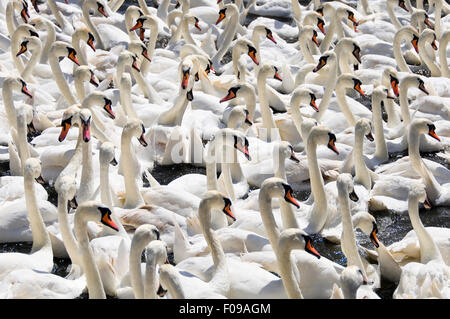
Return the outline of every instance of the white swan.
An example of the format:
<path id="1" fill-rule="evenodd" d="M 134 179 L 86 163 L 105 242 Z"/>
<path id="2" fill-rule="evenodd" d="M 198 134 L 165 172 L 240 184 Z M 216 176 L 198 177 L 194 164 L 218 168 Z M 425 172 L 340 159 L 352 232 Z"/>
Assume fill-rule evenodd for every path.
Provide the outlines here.
<path id="1" fill-rule="evenodd" d="M 33 245 L 30 254 L 16 253 L 6 253 L 0 254 L 0 277 L 3 279 L 10 271 L 18 269 L 32 269 L 49 272 L 53 269 L 53 255 L 51 242 L 41 215 L 38 206 L 34 188 L 34 183 L 35 179 L 40 177 L 41 169 L 40 161 L 34 158 L 30 158 L 25 162 L 24 171 L 24 186 L 28 212 L 28 216 L 33 237 Z"/>
<path id="2" fill-rule="evenodd" d="M 438 248 L 431 235 L 423 225 L 419 217 L 418 210 L 418 201 L 424 201 L 426 197 L 426 193 L 423 187 L 412 186 L 409 195 L 409 208 L 408 210 L 411 222 L 418 237 L 420 248 L 420 263 L 414 262 L 409 263 L 402 268 L 402 272 L 399 283 L 393 295 L 394 299 L 407 298 L 449 298 L 450 290 L 449 291 L 450 266 L 446 265 Z"/>

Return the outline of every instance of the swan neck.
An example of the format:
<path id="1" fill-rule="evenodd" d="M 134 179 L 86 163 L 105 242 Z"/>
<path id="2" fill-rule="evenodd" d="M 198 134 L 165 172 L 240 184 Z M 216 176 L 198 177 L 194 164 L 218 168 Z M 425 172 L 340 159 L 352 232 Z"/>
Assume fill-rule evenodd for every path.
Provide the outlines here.
<path id="1" fill-rule="evenodd" d="M 137 183 L 136 178 L 134 171 L 135 166 L 135 161 L 132 156 L 131 149 L 132 146 L 131 141 L 131 135 L 127 134 L 122 134 L 121 143 L 121 159 L 123 162 L 123 171 L 125 182 L 126 199 L 124 208 L 135 208 L 140 205 L 145 204 L 141 194 Z"/>
<path id="2" fill-rule="evenodd" d="M 48 250 L 52 253 L 50 238 L 48 234 L 42 217 L 39 210 L 36 196 L 35 192 L 34 179 L 26 174 L 25 173 L 24 180 L 24 189 L 25 193 L 26 205 L 28 213 L 28 217 L 32 234 L 33 243 L 31 251 L 32 253 L 36 252 L 40 250 Z"/>
<path id="3" fill-rule="evenodd" d="M 278 268 L 279 266 L 280 273 L 285 290 L 289 299 L 304 299 L 300 289 L 299 285 L 295 279 L 294 268 L 296 265 L 291 255 L 291 247 L 284 247 L 287 245 L 280 245 L 279 254 L 277 254 Z"/>
<path id="4" fill-rule="evenodd" d="M 49 56 L 49 63 L 55 78 L 58 87 L 62 94 L 65 98 L 69 105 L 72 105 L 78 103 L 70 90 L 70 89 L 64 77 L 60 66 L 57 57 L 51 49 Z"/>

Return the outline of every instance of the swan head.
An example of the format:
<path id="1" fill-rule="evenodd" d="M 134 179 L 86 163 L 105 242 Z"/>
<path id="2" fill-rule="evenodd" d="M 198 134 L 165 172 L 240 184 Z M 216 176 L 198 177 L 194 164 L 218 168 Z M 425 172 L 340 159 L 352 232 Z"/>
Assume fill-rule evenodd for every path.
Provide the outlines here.
<path id="1" fill-rule="evenodd" d="M 77 29 L 72 36 L 73 41 L 77 41 L 81 40 L 85 41 L 94 52 L 96 51 L 94 44 L 95 37 L 94 36 L 90 31 L 88 28 L 83 27 Z"/>
<path id="2" fill-rule="evenodd" d="M 154 30 L 156 33 L 158 29 L 158 24 L 157 20 L 153 17 L 148 15 L 141 15 L 136 21 L 135 25 L 128 30 L 130 31 L 134 31 L 138 29 L 140 29 L 140 38 L 143 42 L 144 38 L 144 29 L 149 29 Z"/>
<path id="3" fill-rule="evenodd" d="M 328 51 L 320 57 L 317 65 L 313 70 L 314 73 L 319 71 L 333 60 L 334 62 L 336 59 L 336 55 L 335 53 L 331 51 Z"/>
<path id="4" fill-rule="evenodd" d="M 289 159 L 297 163 L 301 162 L 300 161 L 296 156 L 294 150 L 292 146 L 289 142 L 285 141 L 280 141 L 274 144 L 274 154 L 276 154 L 280 160 L 284 161 L 285 159 Z"/>
<path id="5" fill-rule="evenodd" d="M 410 86 L 414 87 L 415 86 L 421 91 L 427 95 L 429 95 L 429 93 L 425 86 L 424 82 L 418 75 L 414 74 L 410 74 L 402 78 L 402 79 L 400 83 L 400 91 L 402 91 L 406 93 L 407 88 Z"/>
<path id="6" fill-rule="evenodd" d="M 74 105 L 66 109 L 62 115 L 61 124 L 62 129 L 58 139 L 60 143 L 61 142 L 65 139 L 72 125 L 76 125 L 81 126 L 78 114 L 80 110 L 78 106 Z"/>
<path id="7" fill-rule="evenodd" d="M 314 93 L 309 89 L 300 87 L 295 90 L 292 95 L 290 105 L 291 103 L 291 107 L 300 107 L 300 105 L 304 103 L 308 103 L 316 112 L 319 112 L 319 109 L 315 101 L 316 101 L 316 97 Z"/>
<path id="8" fill-rule="evenodd" d="M 136 54 L 130 51 L 126 50 L 122 52 L 121 53 L 118 60 L 118 65 L 128 65 L 130 66 L 138 72 L 140 72 L 140 69 L 138 65 L 137 64 L 138 59 Z"/>
<path id="9" fill-rule="evenodd" d="M 297 228 L 289 228 L 282 231 L 279 238 L 278 245 L 278 249 L 281 253 L 281 251 L 289 251 L 294 249 L 298 249 L 303 250 L 319 259 L 321 257 L 318 251 L 313 247 L 313 243 L 312 239 L 306 232 L 301 229 Z"/>
<path id="10" fill-rule="evenodd" d="M 261 25 L 256 25 L 253 29 L 253 38 L 256 36 L 260 37 L 263 36 L 265 37 L 274 43 L 277 44 L 276 40 L 275 39 L 271 30 L 265 26 L 260 24 Z"/>
<path id="11" fill-rule="evenodd" d="M 99 84 L 96 78 L 94 73 L 90 67 L 86 65 L 81 65 L 75 70 L 74 75 L 75 81 L 79 81 L 86 82 L 88 81 L 97 88 Z"/>
<path id="12" fill-rule="evenodd" d="M 293 188 L 282 179 L 277 177 L 273 177 L 265 180 L 261 186 L 259 197 L 259 201 L 264 200 L 270 200 L 274 197 L 279 198 L 283 198 L 287 202 L 293 205 L 298 208 L 301 207 L 297 201 L 293 196 Z"/>
<path id="13" fill-rule="evenodd" d="M 344 293 L 347 298 L 352 298 L 356 299 L 357 290 L 359 289 L 361 285 L 368 285 L 369 281 L 364 275 L 362 271 L 357 266 L 353 265 L 351 266 L 347 266 L 342 272 L 339 279 L 341 287 Z"/>
<path id="14" fill-rule="evenodd" d="M 352 222 L 354 226 L 355 229 L 359 229 L 365 234 L 369 237 L 373 245 L 377 248 L 379 247 L 379 241 L 377 237 L 378 229 L 376 221 L 374 217 L 369 213 L 365 211 L 361 211 L 356 213 L 352 216 Z"/>
<path id="15" fill-rule="evenodd" d="M 180 64 L 181 78 L 181 86 L 183 90 L 187 89 L 188 86 L 191 73 L 191 69 L 192 70 L 194 65 L 190 55 L 182 60 Z"/>
<path id="16" fill-rule="evenodd" d="M 266 78 L 272 78 L 282 81 L 282 79 L 278 72 L 278 68 L 275 66 L 274 65 L 265 63 L 261 68 L 259 72 L 260 75 Z"/>
<path id="17" fill-rule="evenodd" d="M 226 14 L 227 8 L 226 6 L 220 10 L 218 14 L 219 14 L 219 16 L 215 24 L 217 25 L 226 18 Z"/>
<path id="18" fill-rule="evenodd" d="M 434 31 L 430 29 L 426 29 L 420 34 L 419 39 L 419 44 L 426 43 L 430 43 L 431 47 L 435 50 L 439 50 L 438 49 L 436 42 L 436 35 Z"/>
<path id="19" fill-rule="evenodd" d="M 91 111 L 88 109 L 81 109 L 78 115 L 79 117 L 80 122 L 81 126 L 83 141 L 87 143 L 88 142 L 90 141 L 91 137 L 90 127 L 91 123 L 92 115 Z"/>
<path id="20" fill-rule="evenodd" d="M 338 176 L 337 182 L 336 182 L 339 193 L 348 194 L 348 196 L 351 200 L 355 202 L 359 200 L 359 198 L 356 193 L 354 189 L 354 185 L 352 176 L 351 175 L 346 173 L 343 173 Z"/>
<path id="21" fill-rule="evenodd" d="M 57 180 L 55 184 L 55 190 L 57 191 L 58 195 L 68 200 L 69 201 L 69 205 L 70 207 L 75 209 L 78 205 L 76 201 L 76 182 L 74 177 L 69 175 L 65 175 L 57 179 Z"/>
<path id="22" fill-rule="evenodd" d="M 366 118 L 361 118 L 356 122 L 355 127 L 355 136 L 358 135 L 362 135 L 366 136 L 367 139 L 372 142 L 374 139 L 372 132 L 372 124 L 370 120 Z"/>
<path id="23" fill-rule="evenodd" d="M 100 163 L 108 165 L 111 164 L 114 166 L 118 164 L 115 158 L 115 145 L 110 142 L 103 142 L 100 147 L 99 157 Z"/>
<path id="24" fill-rule="evenodd" d="M 133 53 L 138 56 L 141 55 L 150 62 L 151 62 L 151 60 L 148 54 L 148 51 L 146 46 L 140 41 L 131 41 L 128 49 Z"/>
<path id="25" fill-rule="evenodd" d="M 440 141 L 440 139 L 436 133 L 436 131 L 435 133 L 436 127 L 432 121 L 428 119 L 422 118 L 414 118 L 410 125 L 410 131 L 421 134 L 426 134 L 439 141 Z"/>
<path id="26" fill-rule="evenodd" d="M 318 41 L 317 38 L 318 35 L 313 26 L 309 25 L 305 25 L 301 30 L 299 34 L 299 41 L 308 41 L 309 39 L 314 42 L 314 43 L 318 48 L 320 45 Z"/>
<path id="27" fill-rule="evenodd" d="M 243 106 L 235 106 L 231 111 L 228 118 L 227 125 L 230 128 L 235 129 L 240 126 L 244 123 L 248 125 L 248 126 L 252 126 L 253 124 L 250 119 L 248 110 Z M 236 125 L 233 127 L 231 126 Z"/>
<path id="28" fill-rule="evenodd" d="M 50 50 L 52 53 L 58 57 L 66 57 L 79 66 L 80 66 L 80 64 L 76 56 L 77 54 L 76 50 L 71 46 L 67 43 L 61 41 L 57 41 L 55 42 L 54 42 Z"/>
<path id="29" fill-rule="evenodd" d="M 41 43 L 40 39 L 35 37 L 26 37 L 24 39 L 20 45 L 20 48 L 16 56 L 17 57 L 28 51 L 33 51 L 38 50 L 40 51 L 42 46 Z"/>
<path id="30" fill-rule="evenodd" d="M 209 211 L 212 209 L 218 209 L 222 211 L 225 215 L 229 217 L 235 221 L 236 219 L 231 209 L 232 204 L 231 200 L 218 191 L 211 190 L 211 191 L 206 192 L 201 201 L 200 200 L 199 211 Z M 200 218 L 204 216 L 199 216 Z"/>
<path id="31" fill-rule="evenodd" d="M 425 10 L 419 9 L 415 9 L 411 16 L 411 25 L 414 26 L 418 26 L 419 23 L 423 23 L 427 26 L 432 29 L 434 29 L 434 27 L 430 20 L 429 21 L 429 17 Z"/>
<path id="32" fill-rule="evenodd" d="M 401 8 L 408 12 L 409 12 L 408 8 L 407 8 L 405 0 L 388 0 L 388 4 L 392 6 L 397 5 Z"/>
<path id="33" fill-rule="evenodd" d="M 365 92 L 363 91 L 361 87 L 362 83 L 361 80 L 351 74 L 348 74 L 344 73 L 339 76 L 337 80 L 336 87 L 339 88 L 352 88 L 356 91 L 363 96 L 366 96 Z"/>
<path id="34" fill-rule="evenodd" d="M 164 241 L 158 240 L 152 240 L 148 245 L 146 249 L 146 260 L 147 264 L 152 264 L 153 262 L 158 265 L 169 264 L 168 260 L 167 245 Z"/>
<path id="35" fill-rule="evenodd" d="M 43 184 L 45 183 L 41 175 L 41 161 L 37 158 L 30 157 L 25 161 L 24 168 L 24 177 L 35 179 L 38 183 Z"/>
<path id="36" fill-rule="evenodd" d="M 335 144 L 336 142 L 336 135 L 330 131 L 328 127 L 322 126 L 314 126 L 311 130 L 309 135 L 308 138 L 308 144 L 318 144 L 327 145 L 328 148 L 338 155 L 339 155 L 339 152 Z"/>
<path id="37" fill-rule="evenodd" d="M 111 228 L 116 231 L 120 231 L 114 222 L 111 217 L 112 212 L 109 208 L 98 202 L 92 201 L 88 201 L 79 205 L 75 213 L 74 221 L 75 225 L 81 223 L 85 223 L 89 221 L 93 221 L 102 224 Z"/>
<path id="38" fill-rule="evenodd" d="M 132 136 L 136 137 L 141 145 L 145 147 L 149 145 L 148 144 L 145 139 L 145 133 L 146 131 L 144 125 L 142 121 L 138 119 L 129 119 L 125 125 L 123 129 L 122 137 L 127 136 Z"/>
<path id="39" fill-rule="evenodd" d="M 21 92 L 30 98 L 34 98 L 32 94 L 29 90 L 27 84 L 22 78 L 18 77 L 9 77 L 5 79 L 3 83 L 3 87 L 6 89 L 7 88 L 11 90 L 19 91 Z"/>
<path id="40" fill-rule="evenodd" d="M 133 236 L 131 245 L 133 246 L 142 247 L 150 242 L 155 241 L 160 239 L 160 233 L 156 226 L 149 224 L 143 224 L 138 227 L 135 231 Z"/>
<path id="41" fill-rule="evenodd" d="M 24 22 L 24 23 L 28 23 L 28 20 L 30 17 L 28 9 L 28 3 L 26 1 L 22 1 L 22 7 L 20 12 L 20 16 L 21 16 Z"/>
<path id="42" fill-rule="evenodd" d="M 352 10 L 346 9 L 346 12 L 348 20 L 352 22 L 354 29 L 355 32 L 358 32 L 357 27 L 359 24 L 355 17 L 355 13 Z"/>
<path id="43" fill-rule="evenodd" d="M 425 186 L 423 183 L 419 182 L 414 182 L 409 185 L 408 196 L 408 200 L 411 201 L 416 201 L 420 203 L 424 203 L 428 200 L 427 198 Z"/>
<path id="44" fill-rule="evenodd" d="M 98 91 L 93 91 L 85 97 L 81 104 L 82 108 L 89 108 L 94 106 L 98 106 L 103 108 L 103 110 L 107 113 L 110 118 L 115 119 L 115 115 L 112 109 L 112 102 L 107 96 L 104 92 Z"/>
<path id="45" fill-rule="evenodd" d="M 387 88 L 387 82 L 390 85 L 394 93 L 398 98 L 399 94 L 399 84 L 398 73 L 396 69 L 390 66 L 387 66 L 383 72 L 382 77 L 382 84 L 386 86 Z"/>
<path id="46" fill-rule="evenodd" d="M 319 14 L 317 15 L 319 16 L 312 16 L 316 18 L 316 25 L 323 34 L 326 35 L 325 26 L 325 22 L 322 18 L 324 15 L 324 10 L 327 10 L 324 8 L 332 8 L 332 6 L 326 5 L 325 4 L 316 9 L 315 13 Z M 304 24 L 306 24 L 305 21 Z"/>

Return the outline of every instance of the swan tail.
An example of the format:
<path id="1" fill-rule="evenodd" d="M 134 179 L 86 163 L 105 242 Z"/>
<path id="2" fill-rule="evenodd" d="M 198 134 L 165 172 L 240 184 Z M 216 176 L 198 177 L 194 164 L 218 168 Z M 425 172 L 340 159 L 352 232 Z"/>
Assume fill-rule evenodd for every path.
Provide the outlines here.
<path id="1" fill-rule="evenodd" d="M 144 174 L 147 179 L 149 182 L 151 187 L 155 187 L 160 186 L 160 184 L 152 175 L 148 169 L 148 167 L 145 171 L 144 169 Z"/>
<path id="2" fill-rule="evenodd" d="M 175 264 L 180 262 L 188 257 L 189 257 L 186 252 L 190 250 L 191 246 L 191 245 L 187 239 L 181 228 L 175 218 L 173 216 L 174 232 L 174 238 L 173 251 Z"/>

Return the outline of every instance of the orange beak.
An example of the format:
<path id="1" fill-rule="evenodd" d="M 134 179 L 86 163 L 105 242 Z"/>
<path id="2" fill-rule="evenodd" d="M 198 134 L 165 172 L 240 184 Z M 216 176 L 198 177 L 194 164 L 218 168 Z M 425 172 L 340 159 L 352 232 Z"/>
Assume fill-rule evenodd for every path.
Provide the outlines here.
<path id="1" fill-rule="evenodd" d="M 199 25 L 199 21 L 197 20 L 196 19 L 195 26 L 199 31 L 202 31 L 201 27 Z"/>
<path id="2" fill-rule="evenodd" d="M 25 23 L 28 23 L 28 18 L 30 18 L 30 16 L 29 16 L 27 8 L 24 8 L 22 9 L 20 14 L 22 18 Z"/>
<path id="3" fill-rule="evenodd" d="M 132 68 L 133 68 L 137 71 L 140 72 L 140 69 L 136 62 L 136 59 L 133 59 Z"/>
<path id="4" fill-rule="evenodd" d="M 300 206 L 297 201 L 292 195 L 290 190 L 289 189 L 286 193 L 285 198 L 286 201 L 292 204 L 298 208 L 300 208 Z"/>
<path id="5" fill-rule="evenodd" d="M 312 40 L 316 45 L 318 48 L 320 45 L 317 39 L 317 34 L 315 31 L 312 38 Z"/>
<path id="6" fill-rule="evenodd" d="M 23 93 L 28 96 L 28 97 L 33 98 L 33 95 L 31 93 L 27 88 L 26 84 L 23 81 L 22 87 L 22 91 L 21 89 L 22 93 Z"/>
<path id="7" fill-rule="evenodd" d="M 111 102 L 108 98 L 107 102 L 104 107 L 105 110 L 112 119 L 115 119 L 115 115 L 113 111 L 112 112 L 112 107 Z"/>
<path id="8" fill-rule="evenodd" d="M 220 11 L 219 13 L 219 17 L 217 21 L 216 20 L 216 25 L 220 23 L 221 21 L 225 19 L 226 16 L 224 12 Z"/>
<path id="9" fill-rule="evenodd" d="M 183 72 L 182 83 L 182 89 L 186 89 L 188 85 L 188 81 L 190 76 L 189 72 Z"/>
<path id="10" fill-rule="evenodd" d="M 373 243 L 376 248 L 380 247 L 379 246 L 379 241 L 376 234 L 376 228 L 374 228 L 370 235 L 371 242 Z"/>
<path id="11" fill-rule="evenodd" d="M 273 43 L 277 44 L 276 40 L 275 39 L 272 34 L 268 34 L 267 37 L 267 38 L 273 42 Z"/>
<path id="12" fill-rule="evenodd" d="M 419 54 L 418 41 L 418 40 L 415 36 L 414 38 L 411 42 L 417 54 L 418 52 Z"/>
<path id="13" fill-rule="evenodd" d="M 429 131 L 429 135 L 439 141 L 441 141 L 437 134 L 435 133 L 434 129 L 430 129 Z"/>
<path id="14" fill-rule="evenodd" d="M 251 160 L 251 157 L 249 153 L 248 146 L 242 146 L 241 142 L 239 142 L 236 144 L 236 148 L 244 154 L 247 159 L 247 160 Z"/>
<path id="15" fill-rule="evenodd" d="M 330 140 L 328 144 L 328 148 L 329 148 L 338 155 L 339 155 L 339 152 L 336 147 L 335 144 L 334 140 Z"/>
<path id="16" fill-rule="evenodd" d="M 356 84 L 354 88 L 356 88 L 354 89 L 362 95 L 362 96 L 366 96 L 364 92 L 361 88 L 359 84 L 360 83 Z"/>
<path id="17" fill-rule="evenodd" d="M 93 71 L 91 74 L 90 83 L 96 87 L 100 86 L 99 85 L 95 78 Z"/>
<path id="18" fill-rule="evenodd" d="M 316 98 L 314 94 L 311 94 L 311 98 L 310 105 L 315 111 L 316 109 L 316 112 L 319 112 L 319 109 L 315 102 Z"/>
<path id="19" fill-rule="evenodd" d="M 224 213 L 230 217 L 235 221 L 236 221 L 236 219 L 232 211 L 231 210 L 230 205 L 231 207 L 231 204 L 227 204 L 223 210 Z"/>
<path id="20" fill-rule="evenodd" d="M 278 73 L 277 71 L 274 76 L 274 78 L 280 81 L 282 81 L 282 79 Z"/>
<path id="21" fill-rule="evenodd" d="M 107 13 L 105 11 L 103 6 L 99 4 L 98 6 L 98 10 L 104 17 L 108 17 Z"/>
<path id="22" fill-rule="evenodd" d="M 142 20 L 137 20 L 136 24 L 130 29 L 130 31 L 134 31 L 138 29 L 143 27 L 143 23 Z"/>
<path id="23" fill-rule="evenodd" d="M 82 123 L 82 127 L 83 133 L 82 131 L 83 139 L 86 143 L 90 141 L 91 137 L 90 130 L 90 125 L 89 121 L 86 123 Z"/>
<path id="24" fill-rule="evenodd" d="M 256 51 L 250 51 L 248 54 L 249 56 L 256 65 L 259 65 L 259 62 L 256 57 L 255 52 Z"/>
<path id="25" fill-rule="evenodd" d="M 399 95 L 399 91 L 398 80 L 392 79 L 391 84 L 391 86 L 395 95 L 398 97 Z"/>
<path id="26" fill-rule="evenodd" d="M 227 96 L 226 96 L 220 100 L 220 103 L 228 101 L 236 97 L 235 93 L 234 92 L 230 90 Z"/>
<path id="27" fill-rule="evenodd" d="M 138 140 L 139 140 L 140 144 L 145 147 L 149 146 L 148 145 L 148 144 L 145 139 L 144 134 L 145 133 L 142 133 Z"/>
<path id="28" fill-rule="evenodd" d="M 67 122 L 64 122 L 63 125 L 61 132 L 59 136 L 58 141 L 61 142 L 65 139 L 68 133 L 71 126 L 72 125 Z"/>
<path id="29" fill-rule="evenodd" d="M 326 35 L 326 32 L 324 26 L 324 22 L 323 20 L 319 20 L 318 24 L 317 25 L 321 32 L 325 35 Z"/>
<path id="30" fill-rule="evenodd" d="M 80 66 L 80 64 L 78 60 L 75 55 L 74 51 L 70 53 L 69 52 L 68 58 L 72 61 L 79 66 Z"/>
<path id="31" fill-rule="evenodd" d="M 89 35 L 89 39 L 88 37 L 87 43 L 95 53 L 96 50 L 93 42 L 94 41 L 94 37 L 90 32 Z"/>
<path id="32" fill-rule="evenodd" d="M 433 40 L 431 44 L 431 45 L 434 50 L 438 50 L 438 47 L 435 40 Z"/>
<path id="33" fill-rule="evenodd" d="M 308 240 L 306 244 L 305 251 L 306 251 L 311 254 L 317 257 L 318 258 L 320 258 L 321 257 L 317 250 L 312 246 L 311 241 L 312 240 Z"/>
<path id="34" fill-rule="evenodd" d="M 313 72 L 317 72 L 321 69 L 326 65 L 325 59 L 320 59 L 318 64 L 313 70 Z"/>
<path id="35" fill-rule="evenodd" d="M 20 56 L 22 54 L 27 51 L 27 49 L 26 42 L 28 41 L 24 41 L 23 43 L 22 41 L 21 47 L 19 51 L 16 55 L 16 57 Z"/>
<path id="36" fill-rule="evenodd" d="M 110 217 L 108 214 L 104 214 L 102 217 L 101 222 L 106 225 L 117 231 L 119 231 L 119 229 L 112 219 Z"/>

